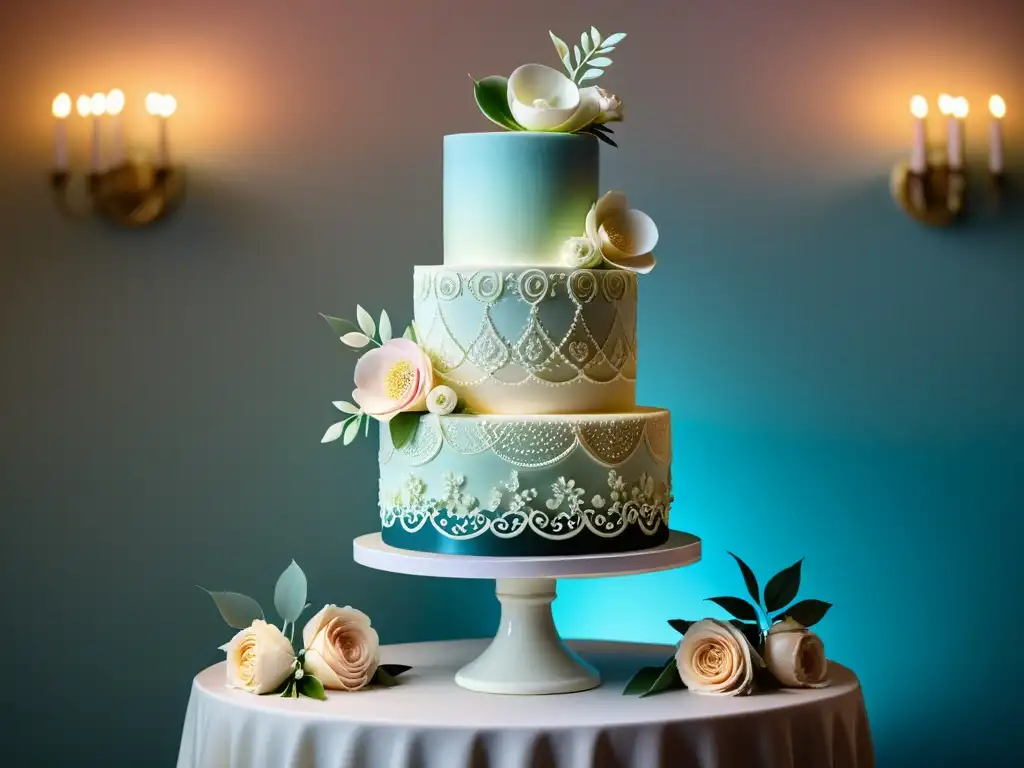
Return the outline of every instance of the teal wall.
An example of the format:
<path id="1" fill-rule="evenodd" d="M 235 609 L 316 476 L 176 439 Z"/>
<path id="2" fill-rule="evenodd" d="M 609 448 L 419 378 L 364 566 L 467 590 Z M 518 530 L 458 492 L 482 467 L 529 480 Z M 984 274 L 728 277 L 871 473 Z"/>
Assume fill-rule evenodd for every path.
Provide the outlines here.
<path id="1" fill-rule="evenodd" d="M 194 583 L 269 595 L 278 571 L 294 556 L 311 575 L 314 600 L 353 603 L 371 612 L 386 641 L 486 634 L 497 618 L 488 585 L 411 579 L 359 569 L 350 561 L 350 538 L 375 527 L 375 458 L 370 448 L 318 445 L 350 378 L 351 362 L 315 313 L 387 306 L 397 320 L 410 314 L 412 265 L 441 260 L 441 136 L 486 127 L 472 102 L 465 75 L 506 72 L 526 60 L 551 61 L 546 29 L 566 34 L 592 23 L 630 33 L 607 79 L 627 102 L 620 151 L 603 151 L 603 187 L 622 187 L 663 226 L 659 269 L 642 287 L 641 399 L 674 410 L 678 525 L 705 538 L 705 562 L 675 573 L 562 585 L 556 613 L 566 635 L 671 641 L 664 618 L 712 612 L 699 598 L 742 589 L 726 548 L 767 574 L 806 554 L 806 593 L 837 603 L 820 629 L 832 656 L 857 670 L 864 683 L 881 765 L 1001 765 L 1023 745 L 1011 713 L 1023 682 L 1018 652 L 1024 463 L 1024 234 L 1019 196 L 994 213 L 981 195 L 968 226 L 948 233 L 921 229 L 895 210 L 885 189 L 888 169 L 906 147 L 906 101 L 913 91 L 963 93 L 976 105 L 968 129 L 974 150 L 983 149 L 983 100 L 994 90 L 1007 97 L 1011 156 L 1020 158 L 1024 9 L 1012 0 L 821 4 L 806 0 L 572 5 L 543 2 L 348 3 L 191 0 L 161 5 L 40 0 L 0 5 L 0 403 L 0 647 L 9 679 L 0 703 L 0 751 L 12 765 L 167 765 L 173 760 L 191 674 L 216 658 L 224 629 Z M 45 185 L 52 95 L 118 87 L 138 102 L 150 88 L 178 95 L 173 146 L 190 168 L 189 200 L 179 217 L 154 231 L 117 232 L 90 221 L 67 221 L 52 208 Z M 150 126 L 133 113 L 129 133 L 145 144 Z"/>

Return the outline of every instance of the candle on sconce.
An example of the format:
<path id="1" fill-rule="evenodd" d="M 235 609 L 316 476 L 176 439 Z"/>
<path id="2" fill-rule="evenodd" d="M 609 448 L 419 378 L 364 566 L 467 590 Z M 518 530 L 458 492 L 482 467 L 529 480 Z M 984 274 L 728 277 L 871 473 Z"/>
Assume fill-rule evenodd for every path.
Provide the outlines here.
<path id="1" fill-rule="evenodd" d="M 92 117 L 92 137 L 91 170 L 96 174 L 103 172 L 102 133 L 102 119 L 106 111 L 106 93 L 94 93 L 90 99 L 89 113 Z"/>
<path id="2" fill-rule="evenodd" d="M 963 97 L 949 97 L 945 102 L 948 111 L 944 113 L 948 116 L 947 125 L 947 162 L 950 170 L 959 171 L 963 169 L 964 159 L 964 121 L 969 111 L 969 105 L 967 99 Z"/>
<path id="3" fill-rule="evenodd" d="M 106 113 L 109 115 L 111 140 L 111 167 L 117 168 L 123 165 L 126 158 L 122 112 L 125 105 L 125 94 L 119 89 L 113 89 L 106 95 L 105 100 Z"/>
<path id="4" fill-rule="evenodd" d="M 62 93 L 53 99 L 52 108 L 52 114 L 56 118 L 55 137 L 55 171 L 59 173 L 67 172 L 69 164 L 66 118 L 70 115 L 72 107 L 71 97 L 66 93 Z"/>
<path id="5" fill-rule="evenodd" d="M 926 98 L 921 95 L 914 95 L 910 102 L 910 111 L 914 118 L 913 135 L 909 167 L 912 174 L 924 174 L 927 169 L 927 148 L 925 119 L 928 113 L 928 104 Z"/>
<path id="6" fill-rule="evenodd" d="M 992 95 L 989 101 L 989 108 L 992 118 L 990 129 L 989 167 L 991 174 L 998 176 L 1003 174 L 1004 168 L 1002 121 L 1006 113 L 1006 106 L 1005 101 L 1000 95 Z"/>

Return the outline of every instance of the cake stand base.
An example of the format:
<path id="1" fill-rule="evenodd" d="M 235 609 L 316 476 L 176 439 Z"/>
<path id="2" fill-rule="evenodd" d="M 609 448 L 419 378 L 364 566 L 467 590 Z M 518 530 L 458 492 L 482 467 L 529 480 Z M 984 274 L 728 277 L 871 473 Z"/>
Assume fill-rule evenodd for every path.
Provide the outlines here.
<path id="1" fill-rule="evenodd" d="M 701 539 L 686 533 L 670 530 L 667 542 L 646 550 L 560 557 L 528 556 L 509 557 L 452 555 L 399 549 L 384 543 L 380 533 L 368 534 L 353 540 L 353 555 L 356 562 L 379 570 L 413 575 L 452 578 L 491 579 L 496 580 L 496 593 L 501 606 L 500 626 L 489 646 L 478 658 L 461 669 L 454 679 L 463 688 L 483 693 L 528 695 L 570 693 L 589 690 L 601 685 L 598 672 L 568 649 L 559 636 L 552 616 L 551 605 L 556 596 L 556 580 L 566 578 L 589 578 L 654 572 L 682 567 L 699 561 L 701 552 Z"/>
<path id="2" fill-rule="evenodd" d="M 553 620 L 551 605 L 556 596 L 556 582 L 552 579 L 497 579 L 496 595 L 501 605 L 501 619 L 497 634 L 488 647 L 478 658 L 461 669 L 455 676 L 455 682 L 463 688 L 484 693 L 522 695 L 555 694 L 585 691 L 600 686 L 600 678 L 597 671 L 567 648 L 559 636 Z"/>

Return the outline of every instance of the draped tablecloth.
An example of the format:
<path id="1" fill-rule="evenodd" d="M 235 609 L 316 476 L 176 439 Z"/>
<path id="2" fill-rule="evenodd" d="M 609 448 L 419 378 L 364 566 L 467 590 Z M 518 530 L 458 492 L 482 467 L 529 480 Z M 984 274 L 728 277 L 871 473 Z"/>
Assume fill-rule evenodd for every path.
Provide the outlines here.
<path id="1" fill-rule="evenodd" d="M 872 768 L 874 757 L 862 694 L 856 677 L 846 668 L 830 663 L 830 688 L 772 691 L 741 698 L 708 697 L 676 690 L 642 699 L 620 695 L 626 681 L 641 666 L 662 663 L 674 652 L 671 646 L 581 641 L 568 644 L 602 672 L 602 687 L 587 692 L 547 696 L 507 696 L 475 693 L 457 687 L 453 674 L 486 647 L 487 639 L 384 646 L 382 661 L 412 665 L 399 686 L 348 693 L 328 692 L 328 702 L 255 695 L 226 688 L 224 663 L 209 667 L 194 679 L 177 762 L 178 768 L 728 768 Z"/>

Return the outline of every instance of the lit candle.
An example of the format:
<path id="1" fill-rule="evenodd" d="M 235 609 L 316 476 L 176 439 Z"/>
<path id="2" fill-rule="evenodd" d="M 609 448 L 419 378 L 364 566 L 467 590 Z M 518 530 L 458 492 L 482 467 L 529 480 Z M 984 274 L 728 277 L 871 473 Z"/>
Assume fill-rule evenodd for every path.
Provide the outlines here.
<path id="1" fill-rule="evenodd" d="M 55 171 L 64 173 L 69 167 L 66 119 L 70 114 L 72 105 L 70 96 L 66 93 L 61 93 L 52 102 L 52 114 L 56 118 L 55 139 Z"/>
<path id="2" fill-rule="evenodd" d="M 928 112 L 928 104 L 926 98 L 920 95 L 914 95 L 910 102 L 910 111 L 914 118 L 913 129 L 913 138 L 910 159 L 910 172 L 917 174 L 923 174 L 927 169 L 926 119 Z"/>
<path id="3" fill-rule="evenodd" d="M 1002 120 L 1006 113 L 1006 105 L 1004 99 L 998 95 L 992 95 L 989 101 L 989 108 L 993 119 L 990 128 L 990 141 L 989 164 L 990 172 L 995 175 L 1001 175 L 1004 170 L 1003 139 L 1002 132 Z"/>
<path id="4" fill-rule="evenodd" d="M 124 132 L 122 118 L 122 114 L 125 104 L 125 94 L 119 89 L 114 89 L 107 94 L 105 100 L 106 112 L 110 117 L 111 149 L 111 167 L 117 168 L 125 163 L 125 153 Z"/>
<path id="5" fill-rule="evenodd" d="M 948 109 L 947 161 L 950 170 L 957 171 L 962 170 L 964 161 L 964 119 L 968 116 L 969 107 L 967 99 L 963 97 L 956 97 L 945 103 Z"/>
<path id="6" fill-rule="evenodd" d="M 92 117 L 92 140 L 91 167 L 93 173 L 101 173 L 103 169 L 101 120 L 106 111 L 106 95 L 102 93 L 94 93 L 90 100 L 90 113 Z"/>
<path id="7" fill-rule="evenodd" d="M 168 120 L 175 112 L 177 105 L 175 96 L 155 93 L 147 94 L 146 103 L 147 112 L 157 118 L 158 126 L 158 133 L 157 168 L 165 169 L 170 166 L 169 155 Z"/>

